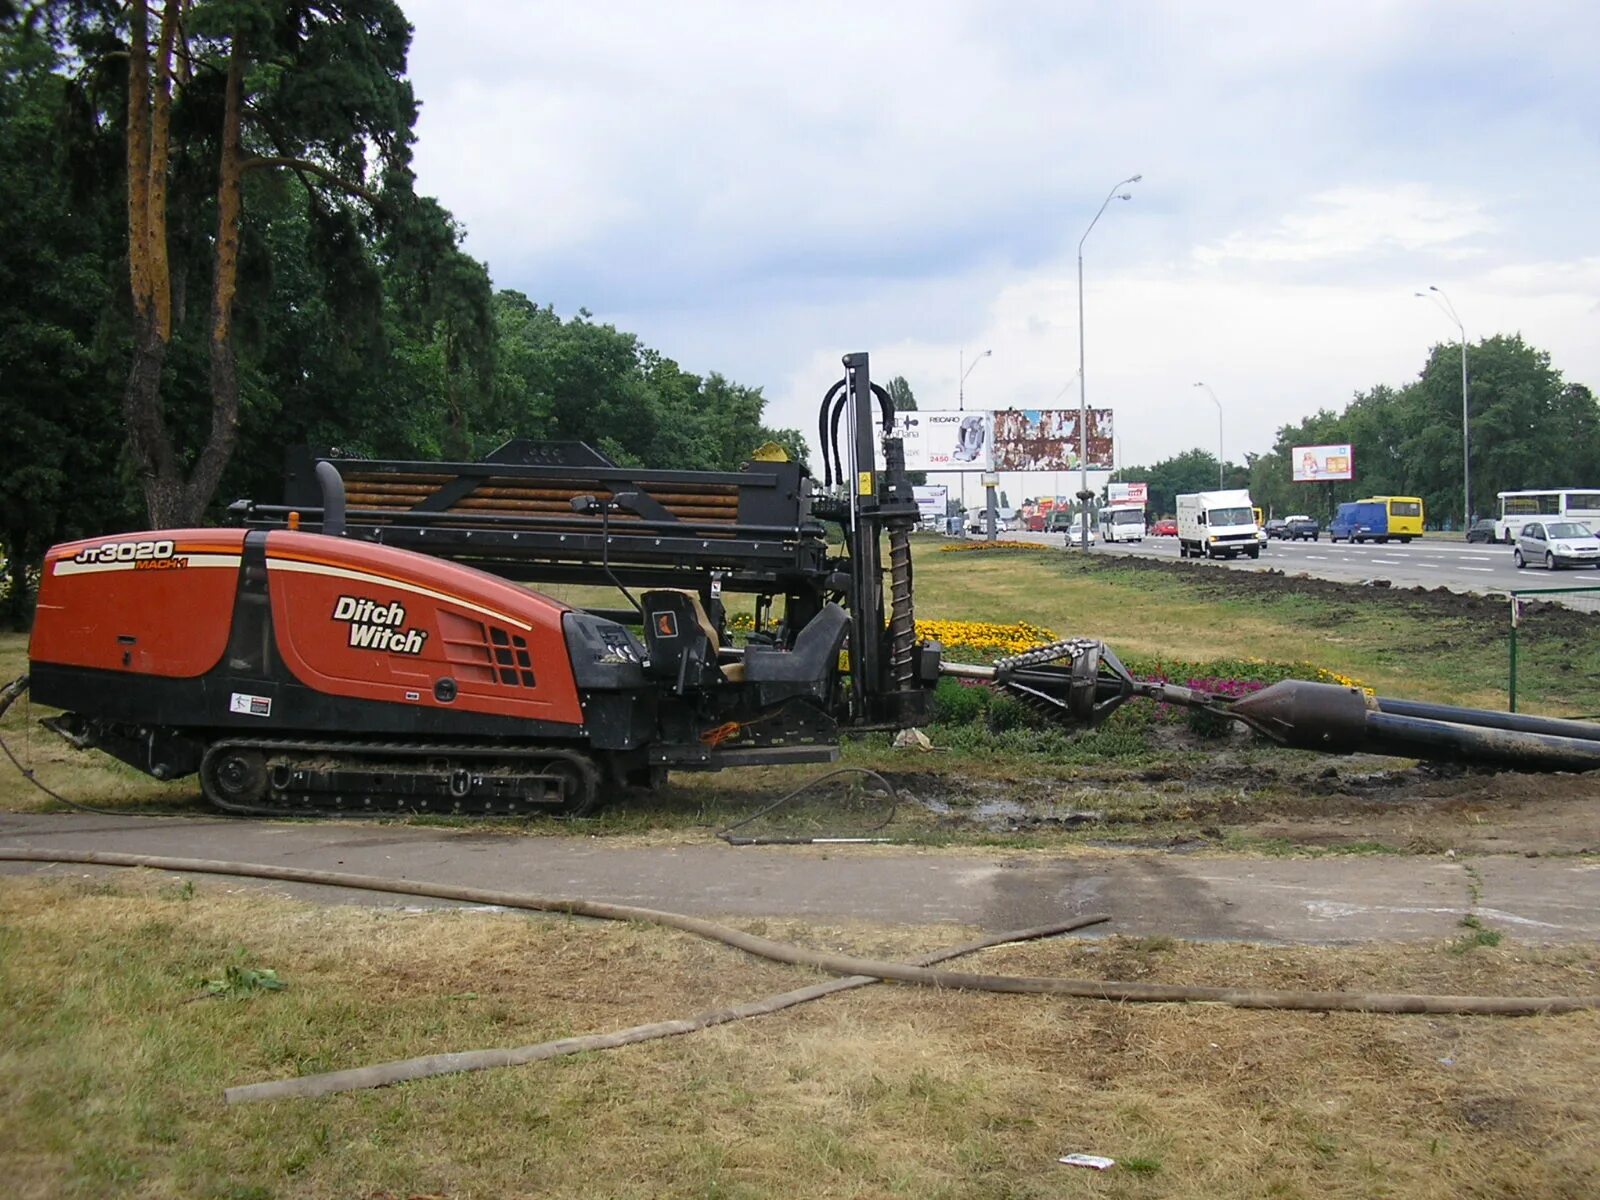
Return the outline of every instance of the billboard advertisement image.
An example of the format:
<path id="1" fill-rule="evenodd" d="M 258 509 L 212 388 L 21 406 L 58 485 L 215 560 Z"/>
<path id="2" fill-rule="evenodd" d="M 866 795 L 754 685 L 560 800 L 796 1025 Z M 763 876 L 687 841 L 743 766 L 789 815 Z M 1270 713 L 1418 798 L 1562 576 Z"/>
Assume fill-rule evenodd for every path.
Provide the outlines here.
<path id="1" fill-rule="evenodd" d="M 1079 469 L 1079 410 L 1011 409 L 996 411 L 993 417 L 994 469 L 1008 471 L 1053 471 Z M 1087 429 L 1087 468 L 1094 470 L 1111 470 L 1114 466 L 1112 409 L 1089 409 Z"/>
<path id="2" fill-rule="evenodd" d="M 1294 447 L 1290 453 L 1294 482 L 1337 481 L 1349 481 L 1353 479 L 1353 451 L 1350 443 Z"/>
<path id="3" fill-rule="evenodd" d="M 926 410 L 897 413 L 895 417 L 895 433 L 902 438 L 907 470 L 962 471 L 993 471 L 993 414 L 987 411 L 959 410 Z"/>
<path id="4" fill-rule="evenodd" d="M 1107 499 L 1110 504 L 1122 505 L 1143 504 L 1148 503 L 1148 484 L 1144 482 L 1112 482 L 1107 485 Z"/>

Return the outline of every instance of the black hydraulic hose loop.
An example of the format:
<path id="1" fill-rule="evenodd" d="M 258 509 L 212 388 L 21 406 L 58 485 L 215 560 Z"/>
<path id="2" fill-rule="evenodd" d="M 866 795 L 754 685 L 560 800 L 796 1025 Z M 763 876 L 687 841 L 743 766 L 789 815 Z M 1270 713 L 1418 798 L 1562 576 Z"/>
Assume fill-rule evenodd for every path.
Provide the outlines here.
<path id="1" fill-rule="evenodd" d="M 735 832 L 789 803 L 803 794 L 833 779 L 847 775 L 861 775 L 877 782 L 888 799 L 889 806 L 887 814 L 882 820 L 861 832 L 868 834 L 877 833 L 891 824 L 897 814 L 899 795 L 893 784 L 877 772 L 862 767 L 841 767 L 826 773 L 800 785 L 738 821 L 717 832 L 716 836 L 730 845 L 741 846 L 768 844 L 807 844 L 816 841 L 818 837 L 740 837 Z"/>
<path id="2" fill-rule="evenodd" d="M 839 443 L 839 430 L 848 402 L 848 393 L 840 396 L 834 402 L 830 417 L 830 443 L 832 447 L 836 469 L 835 474 L 835 481 L 841 485 L 847 482 L 843 466 L 843 458 Z"/>
<path id="3" fill-rule="evenodd" d="M 828 429 L 830 406 L 838 393 L 845 385 L 845 380 L 840 379 L 826 392 L 819 408 L 818 424 L 819 442 L 823 458 L 825 487 L 831 487 L 833 482 L 832 466 L 829 454 Z"/>

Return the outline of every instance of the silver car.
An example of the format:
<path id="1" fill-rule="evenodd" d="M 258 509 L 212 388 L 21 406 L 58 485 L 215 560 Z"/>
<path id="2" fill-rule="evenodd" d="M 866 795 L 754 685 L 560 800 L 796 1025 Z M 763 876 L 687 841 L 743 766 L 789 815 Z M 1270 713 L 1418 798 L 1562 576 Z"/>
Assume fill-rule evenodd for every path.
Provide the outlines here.
<path id="1" fill-rule="evenodd" d="M 1564 565 L 1584 565 L 1600 563 L 1600 540 L 1583 524 L 1571 521 L 1550 520 L 1530 522 L 1524 525 L 1516 539 L 1514 554 L 1515 566 L 1521 569 L 1534 562 L 1552 570 Z"/>

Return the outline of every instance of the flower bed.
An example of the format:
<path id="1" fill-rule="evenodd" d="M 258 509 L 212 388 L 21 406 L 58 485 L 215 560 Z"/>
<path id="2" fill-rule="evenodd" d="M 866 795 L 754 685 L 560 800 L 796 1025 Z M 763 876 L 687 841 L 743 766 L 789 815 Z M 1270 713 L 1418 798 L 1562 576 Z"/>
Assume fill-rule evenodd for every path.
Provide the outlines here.
<path id="1" fill-rule="evenodd" d="M 1013 541 L 968 541 L 943 545 L 939 549 L 940 553 L 973 552 L 1039 552 L 1047 550 L 1047 547 L 1033 543 Z"/>

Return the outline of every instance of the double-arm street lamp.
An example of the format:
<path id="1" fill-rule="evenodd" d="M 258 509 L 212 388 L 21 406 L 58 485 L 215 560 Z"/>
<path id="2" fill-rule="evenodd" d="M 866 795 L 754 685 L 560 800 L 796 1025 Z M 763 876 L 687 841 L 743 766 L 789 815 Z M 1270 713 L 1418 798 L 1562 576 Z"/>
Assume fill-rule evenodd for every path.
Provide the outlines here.
<path id="1" fill-rule="evenodd" d="M 1470 483 L 1470 462 L 1468 396 L 1467 343 L 1464 325 L 1449 298 L 1440 287 L 1430 285 L 1426 292 L 1418 291 L 1415 296 L 1431 300 L 1457 327 L 1460 337 L 1463 456 L 1463 530 L 1470 528 L 1471 522 Z"/>
<path id="2" fill-rule="evenodd" d="M 1203 388 L 1211 398 L 1217 409 L 1219 429 L 1219 449 L 1218 453 L 1219 471 L 1219 491 L 1224 487 L 1224 465 L 1223 411 L 1220 401 L 1211 387 L 1203 382 L 1196 382 L 1193 386 L 1197 388 Z"/>
<path id="3" fill-rule="evenodd" d="M 1087 413 L 1086 388 L 1086 356 L 1085 347 L 1083 246 L 1090 233 L 1113 199 L 1131 200 L 1131 193 L 1120 191 L 1124 186 L 1141 181 L 1143 175 L 1137 174 L 1121 181 L 1112 188 L 1079 241 L 1077 259 L 1080 359 L 1079 373 L 1080 397 L 1079 445 L 1080 461 L 1080 490 L 1078 496 L 1081 508 L 1081 549 L 1087 553 L 1089 546 L 1089 528 L 1088 505 L 1090 494 L 1087 484 Z"/>

